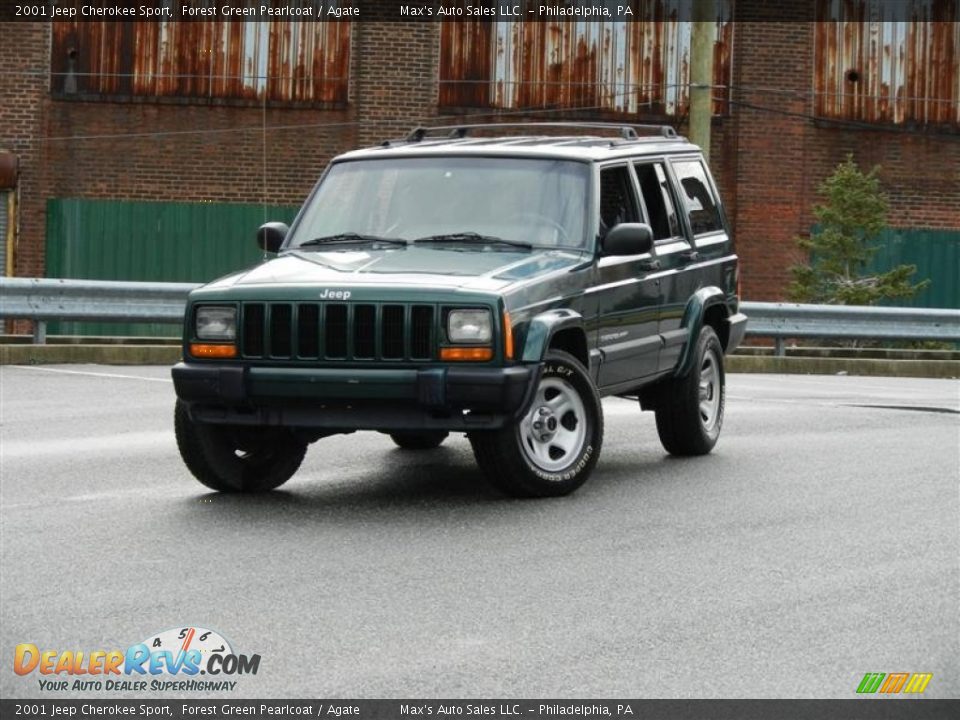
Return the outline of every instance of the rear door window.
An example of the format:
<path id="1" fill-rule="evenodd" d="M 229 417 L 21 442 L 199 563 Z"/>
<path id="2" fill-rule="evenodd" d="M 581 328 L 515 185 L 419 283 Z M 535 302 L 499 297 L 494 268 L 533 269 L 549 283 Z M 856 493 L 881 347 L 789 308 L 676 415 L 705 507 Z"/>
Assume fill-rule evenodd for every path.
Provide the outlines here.
<path id="1" fill-rule="evenodd" d="M 724 230 L 718 205 L 704 166 L 700 160 L 684 160 L 673 162 L 673 168 L 680 186 L 683 203 L 693 235 L 698 236 Z"/>

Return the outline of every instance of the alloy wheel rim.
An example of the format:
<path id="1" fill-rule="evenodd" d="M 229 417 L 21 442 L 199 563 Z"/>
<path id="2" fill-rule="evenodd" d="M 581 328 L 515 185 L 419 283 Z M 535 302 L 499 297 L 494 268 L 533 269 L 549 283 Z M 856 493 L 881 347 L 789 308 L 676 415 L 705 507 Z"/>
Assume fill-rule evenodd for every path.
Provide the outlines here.
<path id="1" fill-rule="evenodd" d="M 529 411 L 520 423 L 518 429 L 520 444 L 527 459 L 536 467 L 547 472 L 559 472 L 572 465 L 583 449 L 587 435 L 587 419 L 585 405 L 574 387 L 568 381 L 558 378 L 548 378 L 541 380 Z"/>
<path id="2" fill-rule="evenodd" d="M 714 353 L 710 351 L 705 354 L 700 370 L 699 395 L 699 405 L 698 409 L 701 422 L 706 431 L 711 432 L 715 429 L 719 418 L 721 392 L 719 366 Z"/>

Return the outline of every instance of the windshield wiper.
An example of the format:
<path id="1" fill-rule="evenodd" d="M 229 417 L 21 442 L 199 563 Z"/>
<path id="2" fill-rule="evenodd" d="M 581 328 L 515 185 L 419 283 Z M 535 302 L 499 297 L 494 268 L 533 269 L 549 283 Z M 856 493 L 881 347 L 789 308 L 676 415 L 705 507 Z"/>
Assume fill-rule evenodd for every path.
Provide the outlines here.
<path id="1" fill-rule="evenodd" d="M 494 236 L 484 235 L 474 232 L 466 231 L 460 232 L 434 235 L 422 237 L 412 241 L 416 244 L 445 243 L 464 243 L 490 245 L 503 245 L 528 250 L 532 249 L 532 244 L 524 242 L 509 240 Z"/>
<path id="2" fill-rule="evenodd" d="M 406 246 L 408 241 L 401 238 L 389 238 L 352 232 L 346 232 L 312 239 L 299 244 L 293 249 L 311 246 L 368 243 L 377 243 L 398 246 Z"/>

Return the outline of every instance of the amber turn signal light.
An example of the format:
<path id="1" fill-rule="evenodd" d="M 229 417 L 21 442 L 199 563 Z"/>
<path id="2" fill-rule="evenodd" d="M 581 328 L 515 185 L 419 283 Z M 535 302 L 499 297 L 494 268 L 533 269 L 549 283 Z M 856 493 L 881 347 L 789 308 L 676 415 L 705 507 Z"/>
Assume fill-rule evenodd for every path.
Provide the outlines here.
<path id="1" fill-rule="evenodd" d="M 441 360 L 448 361 L 487 361 L 492 359 L 493 355 L 493 350 L 489 347 L 446 347 L 441 349 L 440 354 Z"/>
<path id="2" fill-rule="evenodd" d="M 509 314 L 505 311 L 503 314 L 503 321 L 505 344 L 505 356 L 507 360 L 512 360 L 514 356 L 513 330 Z"/>
<path id="3" fill-rule="evenodd" d="M 209 358 L 231 358 L 236 357 L 237 353 L 235 345 L 229 344 L 213 344 L 191 343 L 190 348 L 190 352 L 194 357 Z"/>

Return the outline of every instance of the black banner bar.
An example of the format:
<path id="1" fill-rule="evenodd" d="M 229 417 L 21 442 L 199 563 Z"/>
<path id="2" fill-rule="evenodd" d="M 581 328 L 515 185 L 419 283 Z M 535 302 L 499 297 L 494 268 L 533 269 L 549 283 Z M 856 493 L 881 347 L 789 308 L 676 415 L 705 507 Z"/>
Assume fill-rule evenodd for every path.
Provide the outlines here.
<path id="1" fill-rule="evenodd" d="M 787 720 L 941 720 L 960 717 L 960 700 L 934 700 L 891 698 L 857 698 L 846 700 L 524 700 L 251 700 L 239 699 L 205 700 L 179 699 L 173 700 L 41 699 L 0 701 L 0 717 L 4 720 L 48 720 L 60 718 L 91 720 L 130 718 L 150 718 L 168 720 L 207 718 L 245 718 L 255 720 L 307 718 L 382 720 L 402 720 L 406 718 L 483 718 L 487 720 L 560 720 L 606 718 L 613 720 Z"/>
<path id="2" fill-rule="evenodd" d="M 70 21 L 74 22 L 135 21 L 221 21 L 242 22 L 282 20 L 413 22 L 516 21 L 558 23 L 582 21 L 615 22 L 649 21 L 652 8 L 658 17 L 684 21 L 691 20 L 694 4 L 703 0 L 435 0 L 242 0 L 94 0 L 1 0 L 0 21 Z M 815 0 L 712 0 L 717 17 L 738 22 L 766 22 L 829 21 L 833 18 L 817 17 L 818 10 L 831 6 Z M 904 0 L 871 0 L 870 10 L 885 18 L 905 19 L 909 6 Z"/>

